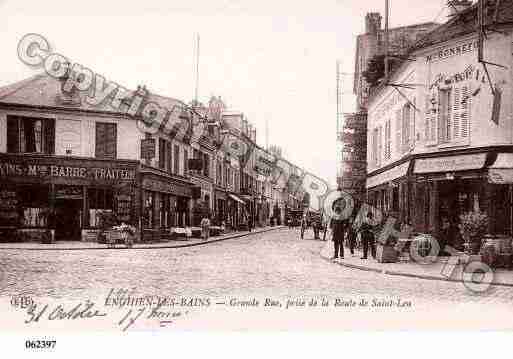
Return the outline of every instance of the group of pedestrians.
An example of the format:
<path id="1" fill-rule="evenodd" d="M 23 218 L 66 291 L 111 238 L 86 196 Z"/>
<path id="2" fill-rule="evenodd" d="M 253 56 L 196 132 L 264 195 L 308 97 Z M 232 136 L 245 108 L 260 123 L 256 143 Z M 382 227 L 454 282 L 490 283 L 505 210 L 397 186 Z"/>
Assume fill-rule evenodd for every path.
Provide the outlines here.
<path id="1" fill-rule="evenodd" d="M 348 218 L 343 218 L 341 207 L 336 207 L 334 210 L 335 214 L 331 219 L 329 224 L 332 234 L 334 245 L 334 255 L 332 259 L 344 258 L 344 240 L 347 238 L 351 255 L 354 255 L 354 249 L 356 245 L 358 234 L 360 234 L 361 241 L 363 248 L 363 255 L 360 259 L 367 260 L 369 249 L 373 258 L 376 256 L 375 249 L 375 237 L 371 226 L 367 223 L 372 222 L 373 215 L 371 211 L 367 213 L 367 218 L 361 218 L 357 215 L 358 211 Z"/>

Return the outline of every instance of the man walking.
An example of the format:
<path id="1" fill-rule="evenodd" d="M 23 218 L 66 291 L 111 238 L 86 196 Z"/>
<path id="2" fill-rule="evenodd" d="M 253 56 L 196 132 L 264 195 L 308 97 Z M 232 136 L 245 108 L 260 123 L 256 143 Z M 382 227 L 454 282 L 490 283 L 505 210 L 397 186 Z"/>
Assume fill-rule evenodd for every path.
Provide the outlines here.
<path id="1" fill-rule="evenodd" d="M 332 235 L 334 244 L 334 257 L 331 259 L 335 259 L 339 258 L 339 253 L 342 260 L 344 257 L 344 242 L 343 244 L 345 234 L 347 227 L 347 221 L 342 219 L 342 211 L 340 207 L 335 207 L 335 216 L 331 219 L 330 223 L 330 227 L 332 231 Z"/>

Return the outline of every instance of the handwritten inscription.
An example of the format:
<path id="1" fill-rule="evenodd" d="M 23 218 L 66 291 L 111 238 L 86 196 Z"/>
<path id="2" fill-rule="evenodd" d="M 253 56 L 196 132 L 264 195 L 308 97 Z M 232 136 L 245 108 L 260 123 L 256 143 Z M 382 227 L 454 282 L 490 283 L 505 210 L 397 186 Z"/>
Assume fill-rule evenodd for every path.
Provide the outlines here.
<path id="1" fill-rule="evenodd" d="M 95 308 L 95 303 L 87 300 L 67 309 L 61 303 L 54 307 L 51 307 L 47 304 L 42 307 L 35 303 L 31 304 L 27 309 L 26 313 L 28 317 L 25 321 L 26 324 L 38 322 L 42 319 L 51 320 L 67 320 L 88 319 L 107 316 L 107 314 Z"/>

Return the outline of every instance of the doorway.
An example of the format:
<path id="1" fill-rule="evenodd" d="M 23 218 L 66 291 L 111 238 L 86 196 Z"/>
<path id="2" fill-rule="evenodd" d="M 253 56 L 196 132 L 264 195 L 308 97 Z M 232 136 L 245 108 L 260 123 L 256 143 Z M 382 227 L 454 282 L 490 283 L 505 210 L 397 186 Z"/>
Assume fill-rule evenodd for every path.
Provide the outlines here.
<path id="1" fill-rule="evenodd" d="M 74 199 L 57 199 L 55 203 L 55 240 L 75 241 L 81 239 L 81 229 L 82 225 L 81 221 L 82 211 L 82 200 Z"/>

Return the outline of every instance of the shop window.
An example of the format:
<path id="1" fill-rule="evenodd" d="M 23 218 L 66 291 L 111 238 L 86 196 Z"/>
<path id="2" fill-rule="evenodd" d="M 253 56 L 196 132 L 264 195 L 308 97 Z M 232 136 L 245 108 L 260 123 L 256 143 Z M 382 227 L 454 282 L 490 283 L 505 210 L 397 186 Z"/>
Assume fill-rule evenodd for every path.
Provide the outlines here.
<path id="1" fill-rule="evenodd" d="M 399 186 L 396 186 L 392 188 L 392 211 L 397 212 L 399 212 L 400 208 L 399 198 L 400 200 L 399 191 Z"/>
<path id="2" fill-rule="evenodd" d="M 155 194 L 154 192 L 144 191 L 143 204 L 143 224 L 144 228 L 153 228 L 154 224 L 154 212 L 155 198 Z"/>
<path id="3" fill-rule="evenodd" d="M 96 122 L 96 133 L 95 156 L 96 158 L 107 159 L 115 159 L 117 156 L 117 124 L 113 123 L 106 123 Z"/>
<path id="4" fill-rule="evenodd" d="M 7 116 L 7 152 L 12 153 L 38 153 L 55 154 L 55 119 L 47 119 L 12 116 Z"/>
<path id="5" fill-rule="evenodd" d="M 100 217 L 102 212 L 108 213 L 112 213 L 114 208 L 114 195 L 112 189 L 93 188 L 89 188 L 88 191 L 89 213 L 89 226 L 96 229 L 100 224 Z"/>
<path id="6" fill-rule="evenodd" d="M 49 190 L 48 186 L 23 186 L 18 189 L 18 199 L 23 215 L 23 227 L 30 227 L 43 228 L 48 226 L 48 218 L 50 214 L 49 203 Z"/>

